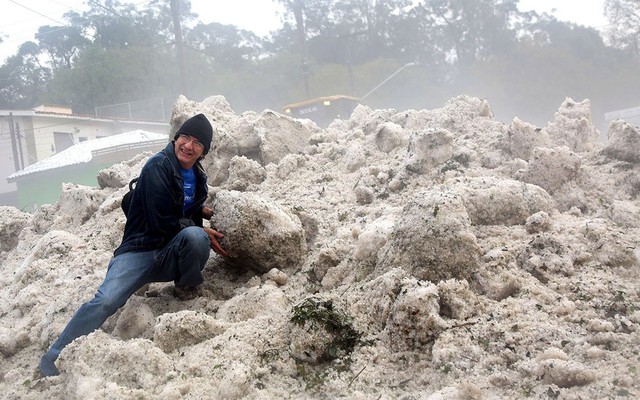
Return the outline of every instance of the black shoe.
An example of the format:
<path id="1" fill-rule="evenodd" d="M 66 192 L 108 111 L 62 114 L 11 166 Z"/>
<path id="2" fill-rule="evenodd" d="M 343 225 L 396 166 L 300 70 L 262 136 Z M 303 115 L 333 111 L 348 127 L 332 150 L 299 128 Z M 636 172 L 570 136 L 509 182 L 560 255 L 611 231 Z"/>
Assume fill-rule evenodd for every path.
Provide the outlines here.
<path id="1" fill-rule="evenodd" d="M 175 286 L 173 292 L 174 296 L 179 299 L 184 301 L 187 300 L 192 300 L 200 295 L 197 287 L 181 286 Z"/>
<path id="2" fill-rule="evenodd" d="M 39 366 L 39 370 L 40 374 L 44 377 L 57 376 L 60 374 L 54 362 L 56 360 L 51 360 L 45 354 L 41 359 Z"/>

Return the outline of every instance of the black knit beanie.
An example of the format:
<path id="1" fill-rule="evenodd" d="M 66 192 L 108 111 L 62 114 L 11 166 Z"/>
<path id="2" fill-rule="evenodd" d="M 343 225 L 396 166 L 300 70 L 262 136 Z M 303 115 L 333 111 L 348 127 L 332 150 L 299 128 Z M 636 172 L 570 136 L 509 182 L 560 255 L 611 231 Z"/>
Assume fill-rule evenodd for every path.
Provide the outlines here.
<path id="1" fill-rule="evenodd" d="M 180 134 L 183 134 L 191 136 L 199 140 L 204 146 L 204 150 L 203 154 L 205 155 L 209 152 L 213 136 L 213 129 L 211 124 L 205 115 L 201 113 L 194 116 L 186 120 L 177 131 L 173 139 L 176 140 Z"/>

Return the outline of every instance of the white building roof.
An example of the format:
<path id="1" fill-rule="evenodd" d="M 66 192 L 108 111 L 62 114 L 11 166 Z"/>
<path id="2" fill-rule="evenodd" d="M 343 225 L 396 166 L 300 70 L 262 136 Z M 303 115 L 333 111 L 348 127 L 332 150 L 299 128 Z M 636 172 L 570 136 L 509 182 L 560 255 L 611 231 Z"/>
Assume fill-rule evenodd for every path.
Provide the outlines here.
<path id="1" fill-rule="evenodd" d="M 149 132 L 141 130 L 132 131 L 107 137 L 86 141 L 73 145 L 66 149 L 52 156 L 35 163 L 7 177 L 7 181 L 11 181 L 19 177 L 35 173 L 77 164 L 86 163 L 92 160 L 93 153 L 125 145 L 142 144 L 146 143 L 151 144 L 156 141 L 168 143 L 168 135 Z"/>

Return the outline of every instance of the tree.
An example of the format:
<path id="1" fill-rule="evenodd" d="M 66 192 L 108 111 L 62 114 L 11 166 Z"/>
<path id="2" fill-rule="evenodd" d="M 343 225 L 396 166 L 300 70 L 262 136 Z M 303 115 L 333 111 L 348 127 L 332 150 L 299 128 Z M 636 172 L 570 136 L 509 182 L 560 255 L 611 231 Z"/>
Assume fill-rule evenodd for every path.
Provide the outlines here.
<path id="1" fill-rule="evenodd" d="M 68 69 L 72 67 L 72 62 L 82 48 L 88 44 L 89 40 L 82 36 L 81 31 L 75 27 L 71 26 L 40 26 L 35 36 L 39 43 L 40 52 L 46 53 L 50 57 L 53 69 L 64 68 Z"/>
<path id="2" fill-rule="evenodd" d="M 47 101 L 71 105 L 76 112 L 92 113 L 95 107 L 159 96 L 173 98 L 180 92 L 176 58 L 173 49 L 173 41 L 172 20 L 168 1 L 160 0 L 151 1 L 148 7 L 143 9 L 131 4 L 123 4 L 112 0 L 90 1 L 90 9 L 82 14 L 72 12 L 65 15 L 76 31 L 85 33 L 90 40 L 76 55 L 73 69 L 56 68 L 46 96 Z M 188 19 L 193 17 L 189 0 L 178 0 L 182 8 L 181 16 Z"/>
<path id="3" fill-rule="evenodd" d="M 586 99 L 591 100 L 593 122 L 604 133 L 604 114 L 609 111 L 637 105 L 637 94 L 640 90 L 640 78 L 637 73 L 637 63 L 625 51 L 607 46 L 596 29 L 558 21 L 554 18 L 542 18 L 532 29 L 537 35 L 521 38 L 508 53 L 497 54 L 485 61 L 480 61 L 465 70 L 465 74 L 456 80 L 460 92 L 487 98 L 498 119 L 509 120 L 516 116 L 529 122 L 543 126 L 553 118 L 554 113 L 567 96 L 579 101 Z"/>
<path id="4" fill-rule="evenodd" d="M 353 66 L 383 57 L 404 57 L 402 47 L 397 45 L 396 27 L 403 25 L 403 21 L 407 14 L 405 10 L 412 3 L 408 0 L 389 0 L 385 1 L 365 0 L 356 0 L 348 2 L 332 0 L 281 0 L 286 12 L 283 27 L 274 38 L 275 46 L 280 50 L 299 55 L 306 98 L 311 96 L 310 84 L 314 79 L 316 66 L 327 64 L 345 65 L 348 78 L 347 88 L 343 88 L 341 92 L 353 93 L 356 85 L 353 70 Z M 324 91 L 315 89 L 315 94 Z"/>
<path id="5" fill-rule="evenodd" d="M 640 1 L 636 0 L 606 0 L 605 5 L 605 15 L 610 23 L 607 32 L 607 36 L 610 42 L 616 47 L 627 50 L 637 57 L 640 57 Z"/>
<path id="6" fill-rule="evenodd" d="M 20 47 L 16 55 L 9 57 L 5 63 L 0 68 L 0 108 L 28 108 L 37 105 L 46 90 L 46 83 L 51 77 L 51 70 L 40 64 L 39 57 L 39 49 L 37 44 L 33 42 L 25 42 Z"/>
<path id="7" fill-rule="evenodd" d="M 408 0 L 389 0 L 385 1 L 365 0 L 356 0 L 348 2 L 332 0 L 280 0 L 286 11 L 284 31 L 297 32 L 297 39 L 289 41 L 300 46 L 299 53 L 304 53 L 308 42 L 308 58 L 313 58 L 319 63 L 345 62 L 346 58 L 355 63 L 362 63 L 377 57 L 397 53 L 395 33 L 397 26 L 401 25 L 407 15 L 406 10 L 412 3 Z M 291 28 L 295 24 L 296 29 Z"/>
<path id="8" fill-rule="evenodd" d="M 262 43 L 259 37 L 252 32 L 239 29 L 232 25 L 226 25 L 218 23 L 213 23 L 205 24 L 199 23 L 194 28 L 189 30 L 186 35 L 185 40 L 189 47 L 206 55 L 217 63 L 230 67 L 238 67 L 256 61 L 262 53 Z"/>
<path id="9" fill-rule="evenodd" d="M 450 61 L 463 66 L 467 66 L 478 60 L 486 59 L 496 52 L 505 50 L 515 42 L 516 36 L 511 24 L 519 13 L 517 9 L 517 0 L 430 0 L 420 4 L 420 13 L 425 22 L 426 30 L 425 34 L 441 49 L 441 55 Z"/>
<path id="10" fill-rule="evenodd" d="M 65 15 L 68 19 L 72 20 L 73 25 L 84 32 L 91 32 L 92 44 L 104 48 L 122 48 L 139 45 L 158 46 L 166 45 L 168 41 L 153 25 L 149 16 L 150 12 L 138 10 L 132 3 L 123 5 L 116 1 L 109 0 L 89 1 L 91 7 L 88 11 L 78 14 L 73 12 Z"/>
<path id="11" fill-rule="evenodd" d="M 95 46 L 86 49 L 76 63 L 73 69 L 61 69 L 56 71 L 49 84 L 45 99 L 49 102 L 69 105 L 78 113 L 93 113 L 95 107 L 155 97 L 176 96 L 178 77 L 177 67 L 172 52 L 162 52 L 150 47 L 131 46 L 105 49 Z"/>
<path id="12" fill-rule="evenodd" d="M 145 9 L 140 10 L 138 20 L 141 25 L 149 27 L 154 27 L 157 34 L 159 34 L 169 41 L 173 41 L 174 31 L 172 14 L 170 4 L 172 0 L 151 0 Z M 191 11 L 191 4 L 189 0 L 176 0 L 180 12 L 179 17 L 182 27 L 190 27 L 198 15 Z"/>

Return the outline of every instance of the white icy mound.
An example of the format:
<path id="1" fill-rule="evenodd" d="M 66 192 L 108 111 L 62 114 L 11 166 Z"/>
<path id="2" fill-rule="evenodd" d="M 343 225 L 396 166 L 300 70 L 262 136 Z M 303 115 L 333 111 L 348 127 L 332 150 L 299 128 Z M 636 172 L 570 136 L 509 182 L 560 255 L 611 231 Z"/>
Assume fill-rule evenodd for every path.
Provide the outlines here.
<path id="1" fill-rule="evenodd" d="M 40 357 L 82 302 L 91 298 L 120 239 L 125 220 L 119 205 L 128 180 L 136 176 L 149 153 L 101 172 L 97 188 L 66 184 L 58 204 L 44 206 L 32 215 L 0 207 L 1 271 L 5 278 L 0 285 L 0 392 L 3 398 L 36 399 L 268 399 L 376 399 L 631 398 L 639 395 L 640 301 L 638 254 L 640 235 L 640 128 L 618 121 L 611 124 L 606 145 L 596 143 L 589 102 L 565 101 L 547 127 L 537 128 L 516 118 L 508 125 L 495 120 L 486 101 L 461 95 L 436 110 L 372 110 L 360 105 L 348 120 L 334 122 L 324 131 L 310 121 L 297 121 L 273 112 L 235 114 L 224 98 L 217 96 L 200 103 L 180 98 L 173 109 L 172 124 L 175 130 L 185 118 L 203 111 L 217 130 L 213 148 L 206 160 L 215 227 L 226 235 L 223 244 L 231 257 L 212 256 L 206 268 L 203 296 L 184 303 L 172 297 L 172 284 L 153 284 L 138 293 L 98 331 L 69 345 L 59 358 L 60 377 L 35 380 L 32 376 Z"/>

